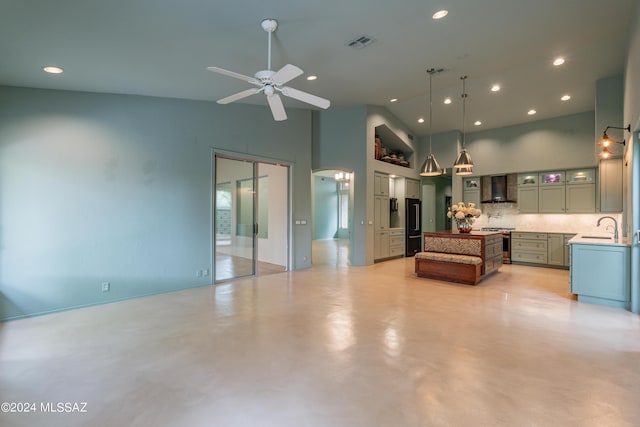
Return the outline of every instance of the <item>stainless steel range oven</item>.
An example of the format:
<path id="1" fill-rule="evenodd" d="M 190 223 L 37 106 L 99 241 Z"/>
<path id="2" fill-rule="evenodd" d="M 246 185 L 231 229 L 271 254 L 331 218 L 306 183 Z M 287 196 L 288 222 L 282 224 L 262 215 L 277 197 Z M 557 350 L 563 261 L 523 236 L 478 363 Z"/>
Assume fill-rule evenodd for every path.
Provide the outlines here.
<path id="1" fill-rule="evenodd" d="M 515 228 L 488 227 L 484 227 L 481 231 L 498 231 L 502 233 L 503 237 L 503 264 L 511 264 L 511 231 L 515 230 Z"/>

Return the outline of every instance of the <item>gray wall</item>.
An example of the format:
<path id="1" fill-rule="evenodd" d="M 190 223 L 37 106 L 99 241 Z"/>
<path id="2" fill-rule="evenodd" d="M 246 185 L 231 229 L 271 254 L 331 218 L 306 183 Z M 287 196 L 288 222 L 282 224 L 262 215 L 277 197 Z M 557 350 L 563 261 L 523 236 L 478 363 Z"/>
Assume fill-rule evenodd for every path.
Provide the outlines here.
<path id="1" fill-rule="evenodd" d="M 624 79 L 624 124 L 631 124 L 632 137 L 626 138 L 628 142 L 625 152 L 625 165 L 624 176 L 626 192 L 624 206 L 625 228 L 628 234 L 640 229 L 640 141 L 637 134 L 640 129 L 640 100 L 638 96 L 640 92 L 640 1 L 636 1 L 633 21 L 630 27 L 630 33 Z M 640 313 L 640 245 L 636 244 L 632 245 L 631 288 L 631 310 L 635 313 Z"/>
<path id="2" fill-rule="evenodd" d="M 292 163 L 292 212 L 294 218 L 310 220 L 311 112 L 288 108 L 289 121 L 274 122 L 268 109 L 262 106 L 233 105 L 221 106 L 211 102 L 4 87 L 0 88 L 0 319 L 6 319 L 209 284 L 212 277 L 196 278 L 197 269 L 211 269 L 211 148 Z M 311 258 L 311 231 L 309 221 L 307 226 L 293 226 L 292 249 L 294 269 L 309 267 Z M 111 291 L 103 294 L 99 286 L 103 282 L 111 282 Z"/>
<path id="3" fill-rule="evenodd" d="M 582 113 L 490 130 L 466 134 L 466 146 L 474 161 L 474 175 L 484 175 L 501 173 L 574 168 L 597 166 L 594 145 L 594 111 Z"/>
<path id="4" fill-rule="evenodd" d="M 366 209 L 367 197 L 367 161 L 365 156 L 366 132 L 366 119 L 367 109 L 365 105 L 360 105 L 354 107 L 334 108 L 313 113 L 313 170 L 334 169 L 349 171 L 353 173 L 350 203 L 353 203 L 349 259 L 352 265 L 365 265 L 367 242 L 366 227 L 367 213 Z"/>
<path id="5" fill-rule="evenodd" d="M 335 237 L 338 230 L 338 196 L 336 186 L 336 181 L 332 178 L 314 175 L 313 180 L 313 195 L 314 199 L 313 216 L 313 239 L 330 239 Z"/>

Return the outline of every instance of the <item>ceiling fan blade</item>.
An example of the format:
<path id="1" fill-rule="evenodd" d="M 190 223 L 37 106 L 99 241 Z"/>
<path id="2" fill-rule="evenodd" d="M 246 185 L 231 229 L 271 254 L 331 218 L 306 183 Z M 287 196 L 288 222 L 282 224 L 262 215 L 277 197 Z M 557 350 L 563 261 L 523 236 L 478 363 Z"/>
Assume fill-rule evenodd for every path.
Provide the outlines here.
<path id="1" fill-rule="evenodd" d="M 271 109 L 272 114 L 275 121 L 282 121 L 287 119 L 287 117 L 282 101 L 280 97 L 277 93 L 267 96 L 267 100 Z"/>
<path id="2" fill-rule="evenodd" d="M 300 68 L 296 66 L 291 64 L 287 64 L 274 74 L 272 78 L 276 85 L 281 85 L 286 83 L 303 74 L 304 72 Z"/>
<path id="3" fill-rule="evenodd" d="M 207 70 L 231 77 L 248 82 L 249 83 L 258 85 L 262 84 L 259 81 L 252 77 L 247 76 L 242 74 L 227 70 L 217 67 L 207 67 Z"/>
<path id="4" fill-rule="evenodd" d="M 263 89 L 255 88 L 251 88 L 229 96 L 224 98 L 217 101 L 218 104 L 227 104 L 238 100 L 255 94 L 260 92 Z"/>
<path id="5" fill-rule="evenodd" d="M 330 101 L 326 99 L 289 87 L 284 87 L 280 89 L 284 95 L 295 99 L 318 107 L 323 109 L 327 109 L 330 105 Z"/>

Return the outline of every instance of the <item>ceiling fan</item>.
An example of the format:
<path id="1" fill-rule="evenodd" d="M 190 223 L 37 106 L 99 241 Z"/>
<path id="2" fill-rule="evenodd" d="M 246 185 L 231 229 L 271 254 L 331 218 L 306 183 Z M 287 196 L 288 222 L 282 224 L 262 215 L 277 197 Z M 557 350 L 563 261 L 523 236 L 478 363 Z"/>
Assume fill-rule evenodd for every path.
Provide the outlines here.
<path id="1" fill-rule="evenodd" d="M 217 67 L 207 67 L 207 70 L 245 81 L 257 87 L 251 88 L 218 100 L 218 104 L 227 104 L 261 92 L 265 94 L 275 121 L 287 120 L 287 116 L 279 93 L 292 98 L 326 110 L 330 105 L 330 101 L 326 99 L 289 87 L 283 85 L 304 73 L 296 66 L 289 63 L 276 72 L 271 69 L 271 38 L 278 25 L 277 21 L 273 19 L 266 19 L 261 22 L 262 27 L 268 34 L 268 44 L 267 69 L 256 72 L 254 78 Z"/>

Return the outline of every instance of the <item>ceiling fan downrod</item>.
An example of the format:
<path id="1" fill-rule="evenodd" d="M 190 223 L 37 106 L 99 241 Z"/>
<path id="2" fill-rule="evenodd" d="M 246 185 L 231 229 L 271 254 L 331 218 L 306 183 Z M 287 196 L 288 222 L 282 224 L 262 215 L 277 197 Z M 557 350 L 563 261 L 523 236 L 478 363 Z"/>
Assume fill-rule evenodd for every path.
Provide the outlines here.
<path id="1" fill-rule="evenodd" d="M 264 19 L 261 23 L 262 29 L 268 33 L 268 51 L 267 66 L 267 70 L 271 70 L 271 57 L 272 33 L 277 29 L 278 25 L 277 21 L 274 19 Z"/>

